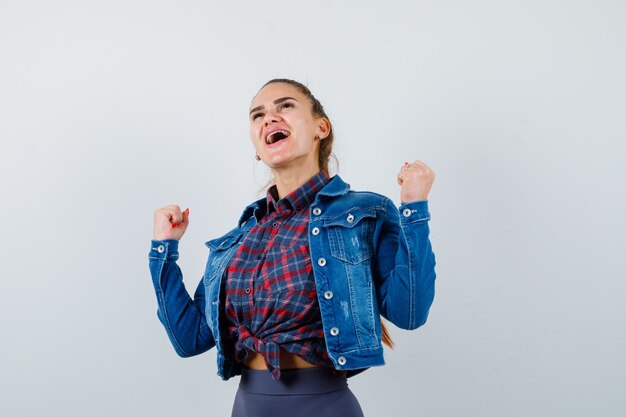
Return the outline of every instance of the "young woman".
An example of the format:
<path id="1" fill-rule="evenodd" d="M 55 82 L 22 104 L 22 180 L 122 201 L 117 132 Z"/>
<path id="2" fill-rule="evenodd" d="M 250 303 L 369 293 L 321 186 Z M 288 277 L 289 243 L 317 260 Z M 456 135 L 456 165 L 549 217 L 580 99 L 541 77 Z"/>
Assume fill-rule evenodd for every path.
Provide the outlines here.
<path id="1" fill-rule="evenodd" d="M 347 385 L 347 378 L 370 367 L 384 364 L 382 341 L 389 343 L 380 315 L 403 329 L 415 329 L 425 322 L 434 296 L 435 262 L 429 239 L 427 198 L 435 175 L 423 162 L 404 163 L 397 175 L 401 202 L 399 209 L 386 197 L 374 193 L 353 191 L 339 176 L 329 177 L 328 165 L 334 137 L 331 124 L 321 104 L 304 85 L 291 80 L 277 79 L 266 83 L 253 99 L 250 112 L 250 134 L 258 159 L 272 170 L 273 182 L 265 197 L 248 206 L 239 219 L 237 226 L 222 237 L 207 242 L 210 251 L 204 275 L 192 300 L 185 289 L 178 265 L 178 243 L 189 224 L 189 211 L 174 205 L 155 210 L 150 268 L 158 302 L 158 315 L 177 353 L 183 357 L 200 354 L 216 346 L 218 374 L 225 380 L 242 374 L 232 413 L 233 417 L 288 416 L 363 416 L 361 408 Z"/>

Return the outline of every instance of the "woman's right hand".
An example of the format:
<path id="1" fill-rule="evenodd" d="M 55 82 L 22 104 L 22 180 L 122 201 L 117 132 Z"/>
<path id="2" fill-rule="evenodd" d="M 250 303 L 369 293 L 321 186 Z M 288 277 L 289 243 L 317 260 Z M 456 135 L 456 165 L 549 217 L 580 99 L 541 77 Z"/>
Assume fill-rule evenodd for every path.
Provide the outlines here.
<path id="1" fill-rule="evenodd" d="M 155 210 L 154 217 L 154 240 L 158 240 L 171 239 L 180 240 L 184 234 L 189 224 L 189 208 L 181 212 L 179 205 L 169 205 Z"/>

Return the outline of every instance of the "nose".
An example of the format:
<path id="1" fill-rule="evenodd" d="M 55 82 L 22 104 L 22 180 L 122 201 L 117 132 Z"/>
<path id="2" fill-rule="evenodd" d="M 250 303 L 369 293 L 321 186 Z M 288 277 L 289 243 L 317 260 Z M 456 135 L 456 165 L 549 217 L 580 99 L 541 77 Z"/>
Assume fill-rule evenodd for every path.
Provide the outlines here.
<path id="1" fill-rule="evenodd" d="M 275 113 L 271 111 L 267 111 L 267 112 L 264 117 L 264 124 L 265 126 L 269 126 L 271 123 L 275 123 L 279 121 L 280 119 L 280 117 Z"/>

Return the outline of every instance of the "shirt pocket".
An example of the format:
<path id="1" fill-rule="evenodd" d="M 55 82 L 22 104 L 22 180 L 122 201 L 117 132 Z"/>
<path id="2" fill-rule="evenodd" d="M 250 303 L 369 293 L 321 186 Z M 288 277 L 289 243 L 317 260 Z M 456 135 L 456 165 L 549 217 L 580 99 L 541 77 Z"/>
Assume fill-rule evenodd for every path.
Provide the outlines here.
<path id="1" fill-rule="evenodd" d="M 267 256 L 261 267 L 261 277 L 263 281 L 263 288 L 277 294 L 288 293 L 292 291 L 315 291 L 315 285 L 313 277 L 308 243 L 305 235 L 303 239 L 294 240 L 292 246 L 286 246 L 282 245 L 273 247 L 268 250 Z"/>
<path id="2" fill-rule="evenodd" d="M 376 211 L 369 209 L 355 209 L 336 217 L 325 219 L 322 226 L 328 230 L 329 243 L 332 256 L 345 262 L 352 264 L 357 264 L 369 259 L 373 256 L 373 244 L 372 242 L 376 219 Z"/>

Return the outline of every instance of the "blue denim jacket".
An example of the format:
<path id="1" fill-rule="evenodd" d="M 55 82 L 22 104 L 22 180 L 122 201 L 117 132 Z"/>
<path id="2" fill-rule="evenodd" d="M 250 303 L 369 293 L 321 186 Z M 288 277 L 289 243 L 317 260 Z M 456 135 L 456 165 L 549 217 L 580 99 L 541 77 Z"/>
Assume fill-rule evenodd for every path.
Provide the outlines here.
<path id="1" fill-rule="evenodd" d="M 375 193 L 350 191 L 349 185 L 336 175 L 317 195 L 310 207 L 309 235 L 310 251 L 328 354 L 335 368 L 348 371 L 349 377 L 369 367 L 384 364 L 379 314 L 402 329 L 414 329 L 424 324 L 434 297 L 435 259 L 429 239 L 429 214 L 427 201 L 407 203 L 398 208 L 386 197 Z M 246 208 L 236 227 L 223 236 L 206 243 L 210 250 L 204 275 L 192 300 L 184 287 L 180 270 L 175 262 L 178 258 L 178 240 L 153 240 L 149 258 L 149 265 L 158 302 L 158 315 L 178 355 L 185 357 L 197 355 L 217 346 L 218 374 L 225 380 L 241 373 L 241 365 L 224 355 L 221 345 L 220 320 L 220 290 L 225 268 L 245 235 L 257 221 L 255 213 L 264 209 L 265 199 L 260 199 Z"/>

